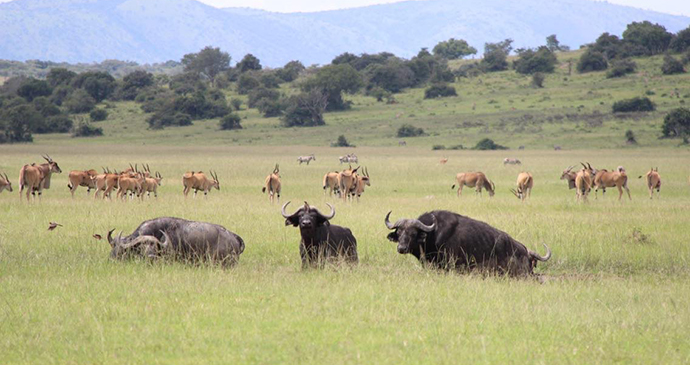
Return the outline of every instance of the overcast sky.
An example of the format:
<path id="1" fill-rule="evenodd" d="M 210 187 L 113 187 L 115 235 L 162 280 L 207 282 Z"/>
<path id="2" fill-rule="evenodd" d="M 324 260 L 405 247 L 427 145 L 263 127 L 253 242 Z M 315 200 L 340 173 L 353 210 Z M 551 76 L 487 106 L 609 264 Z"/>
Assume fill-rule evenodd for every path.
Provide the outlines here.
<path id="1" fill-rule="evenodd" d="M 218 7 L 246 7 L 255 8 L 278 12 L 303 12 L 327 10 L 347 8 L 378 4 L 397 2 L 401 0 L 292 0 L 288 1 L 284 0 L 198 0 L 207 4 Z M 609 0 L 610 3 L 625 5 L 667 13 L 673 14 L 690 16 L 690 0 Z M 0 2 L 6 2 L 14 0 L 0 0 Z"/>

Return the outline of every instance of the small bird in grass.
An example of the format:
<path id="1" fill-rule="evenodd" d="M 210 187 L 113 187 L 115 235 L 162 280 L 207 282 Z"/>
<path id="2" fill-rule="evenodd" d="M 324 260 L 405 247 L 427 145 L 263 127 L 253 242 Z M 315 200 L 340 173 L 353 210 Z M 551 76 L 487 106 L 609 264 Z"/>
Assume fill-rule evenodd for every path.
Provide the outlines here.
<path id="1" fill-rule="evenodd" d="M 93 234 L 93 238 L 98 239 L 96 240 L 101 240 L 102 238 L 103 237 L 99 234 Z"/>
<path id="2" fill-rule="evenodd" d="M 63 225 L 55 222 L 50 222 L 49 225 L 48 230 L 51 231 L 58 227 L 58 226 L 62 226 Z"/>

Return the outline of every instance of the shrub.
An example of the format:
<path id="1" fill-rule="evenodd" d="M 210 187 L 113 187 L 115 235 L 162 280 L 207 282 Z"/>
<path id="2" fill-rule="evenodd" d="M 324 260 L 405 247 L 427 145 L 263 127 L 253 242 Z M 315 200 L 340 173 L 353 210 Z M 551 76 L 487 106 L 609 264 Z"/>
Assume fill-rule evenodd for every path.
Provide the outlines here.
<path id="1" fill-rule="evenodd" d="M 684 73 L 685 72 L 684 67 L 682 62 L 671 56 L 667 54 L 665 55 L 663 64 L 661 69 L 663 74 L 668 75 Z"/>
<path id="2" fill-rule="evenodd" d="M 557 58 L 555 54 L 546 47 L 542 46 L 537 50 L 528 49 L 520 52 L 517 60 L 513 61 L 513 66 L 516 72 L 523 74 L 532 74 L 537 72 L 546 73 L 552 73 L 555 69 Z"/>
<path id="3" fill-rule="evenodd" d="M 589 49 L 582 54 L 576 68 L 578 72 L 583 73 L 595 71 L 599 71 L 607 69 L 608 65 L 607 61 L 603 53 Z"/>
<path id="4" fill-rule="evenodd" d="M 185 126 L 192 125 L 192 120 L 190 115 L 183 113 L 176 113 L 173 111 L 161 111 L 156 113 L 155 113 L 147 119 L 150 129 L 162 129 L 168 126 Z"/>
<path id="5" fill-rule="evenodd" d="M 507 147 L 500 145 L 497 144 L 492 140 L 488 138 L 481 139 L 477 144 L 473 149 L 476 150 L 504 150 L 508 149 Z"/>
<path id="6" fill-rule="evenodd" d="M 83 137 L 102 136 L 103 132 L 102 128 L 92 126 L 90 123 L 82 121 L 73 129 L 72 133 L 72 137 Z"/>
<path id="7" fill-rule="evenodd" d="M 250 91 L 260 87 L 261 84 L 258 78 L 251 73 L 243 73 L 239 78 L 237 85 L 237 92 L 244 95 L 248 94 Z"/>
<path id="8" fill-rule="evenodd" d="M 225 130 L 242 129 L 240 116 L 234 113 L 230 113 L 224 117 L 220 120 L 219 125 L 221 130 Z"/>
<path id="9" fill-rule="evenodd" d="M 467 78 L 474 77 L 478 76 L 483 73 L 479 63 L 474 61 L 473 63 L 469 63 L 461 65 L 458 69 L 454 71 L 455 75 L 458 77 L 462 77 Z"/>
<path id="10" fill-rule="evenodd" d="M 233 98 L 230 102 L 231 106 L 233 107 L 235 111 L 237 111 L 241 110 L 242 102 L 242 100 L 237 98 Z"/>
<path id="11" fill-rule="evenodd" d="M 679 108 L 674 110 L 673 110 L 666 115 L 663 122 L 662 129 L 663 136 L 668 137 L 687 137 L 690 133 L 690 110 L 686 108 Z"/>
<path id="12" fill-rule="evenodd" d="M 429 86 L 425 91 L 425 99 L 444 97 L 457 96 L 456 89 L 453 87 L 444 83 L 440 83 Z"/>
<path id="13" fill-rule="evenodd" d="M 424 135 L 424 130 L 421 128 L 417 128 L 409 124 L 403 124 L 397 131 L 397 137 L 399 138 L 410 137 L 415 137 L 419 136 Z"/>
<path id="14" fill-rule="evenodd" d="M 543 84 L 545 80 L 545 76 L 544 74 L 540 72 L 537 72 L 533 74 L 532 79 L 532 85 L 535 87 L 539 88 L 543 88 Z"/>
<path id="15" fill-rule="evenodd" d="M 249 108 L 256 108 L 262 100 L 266 99 L 269 100 L 278 100 L 281 94 L 276 90 L 269 89 L 262 87 L 250 91 L 247 104 Z"/>
<path id="16" fill-rule="evenodd" d="M 298 95 L 292 96 L 285 101 L 285 108 L 281 122 L 284 127 L 307 127 L 325 125 L 323 114 L 326 109 L 328 101 L 328 95 L 320 90 L 310 90 L 312 91 L 302 93 Z"/>
<path id="17" fill-rule="evenodd" d="M 625 112 L 646 112 L 655 110 L 655 105 L 649 98 L 645 97 L 637 97 L 630 99 L 626 99 L 615 102 L 612 106 L 612 110 L 614 113 Z"/>
<path id="18" fill-rule="evenodd" d="M 331 147 L 356 147 L 354 146 L 349 144 L 349 143 L 344 135 L 340 135 L 337 140 L 336 142 L 331 143 Z"/>
<path id="19" fill-rule="evenodd" d="M 47 96 L 51 95 L 52 90 L 47 81 L 31 78 L 22 83 L 22 84 L 17 90 L 17 94 L 25 99 L 30 102 L 36 97 Z"/>
<path id="20" fill-rule="evenodd" d="M 615 78 L 624 76 L 628 74 L 635 73 L 637 66 L 635 62 L 629 59 L 623 59 L 621 60 L 612 61 L 610 70 L 607 72 L 606 77 L 609 78 Z"/>
<path id="21" fill-rule="evenodd" d="M 47 133 L 69 133 L 73 126 L 73 120 L 66 115 L 56 115 L 50 117 L 46 119 L 45 128 Z"/>
<path id="22" fill-rule="evenodd" d="M 628 144 L 637 144 L 636 138 L 634 132 L 631 130 L 627 130 L 625 134 L 626 142 Z"/>
<path id="23" fill-rule="evenodd" d="M 432 148 L 432 150 L 444 150 L 447 148 L 443 145 L 433 145 Z"/>
<path id="24" fill-rule="evenodd" d="M 92 122 L 95 122 L 107 120 L 108 114 L 107 110 L 103 109 L 95 109 L 90 112 L 90 118 Z"/>

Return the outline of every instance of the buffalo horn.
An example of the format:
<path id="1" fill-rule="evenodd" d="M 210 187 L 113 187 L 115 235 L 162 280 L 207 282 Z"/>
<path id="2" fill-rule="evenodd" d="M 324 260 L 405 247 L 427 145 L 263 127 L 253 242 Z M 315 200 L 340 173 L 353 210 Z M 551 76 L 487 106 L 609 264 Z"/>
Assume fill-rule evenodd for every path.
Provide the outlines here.
<path id="1" fill-rule="evenodd" d="M 332 219 L 335 215 L 335 210 L 333 206 L 331 204 L 327 203 L 325 204 L 328 205 L 331 211 L 329 215 L 327 216 L 321 213 L 317 208 L 313 208 L 321 217 L 327 220 L 328 220 Z M 305 203 L 306 205 L 306 202 Z"/>
<path id="2" fill-rule="evenodd" d="M 111 229 L 108 233 L 107 236 L 107 238 L 108 242 L 112 245 L 110 246 L 114 245 L 112 237 L 112 233 L 116 230 L 115 229 Z"/>
<path id="3" fill-rule="evenodd" d="M 544 262 L 549 260 L 551 256 L 551 251 L 548 246 L 544 243 L 542 243 L 546 249 L 547 253 L 546 252 L 546 256 L 543 257 L 538 254 L 537 253 L 530 250 L 529 253 L 532 258 Z"/>
<path id="4" fill-rule="evenodd" d="M 425 232 L 431 232 L 435 230 L 436 228 L 437 221 L 434 215 L 432 214 L 433 221 L 432 225 L 428 226 L 418 220 L 414 220 L 414 226 L 419 229 Z"/>
<path id="5" fill-rule="evenodd" d="M 143 243 L 149 243 L 160 244 L 160 241 L 154 236 L 147 235 L 143 235 L 138 237 L 132 241 L 126 244 L 122 245 L 123 250 L 124 249 L 128 249 L 136 246 Z"/>
<path id="6" fill-rule="evenodd" d="M 281 209 L 281 213 L 284 218 L 290 218 L 291 216 L 287 214 L 285 210 L 288 204 L 289 206 L 290 202 L 290 200 L 283 205 Z"/>
<path id="7" fill-rule="evenodd" d="M 392 212 L 393 211 L 389 211 L 385 218 L 385 224 L 387 228 L 391 230 L 396 228 L 397 226 L 397 224 L 392 224 L 389 220 L 390 215 Z"/>
<path id="8" fill-rule="evenodd" d="M 161 229 L 161 233 L 162 233 L 164 237 L 164 241 L 162 242 L 158 241 L 158 242 L 161 246 L 161 247 L 165 248 L 169 247 L 167 246 L 172 243 L 172 241 L 166 231 L 162 230 Z"/>

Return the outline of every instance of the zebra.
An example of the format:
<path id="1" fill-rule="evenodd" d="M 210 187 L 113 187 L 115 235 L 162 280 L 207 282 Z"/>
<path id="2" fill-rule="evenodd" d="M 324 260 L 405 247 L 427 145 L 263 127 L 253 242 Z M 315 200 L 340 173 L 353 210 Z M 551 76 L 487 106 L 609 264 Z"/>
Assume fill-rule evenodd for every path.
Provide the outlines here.
<path id="1" fill-rule="evenodd" d="M 308 165 L 312 160 L 315 161 L 316 159 L 314 154 L 312 154 L 308 156 L 299 156 L 297 159 L 300 165 L 304 162 Z"/>

